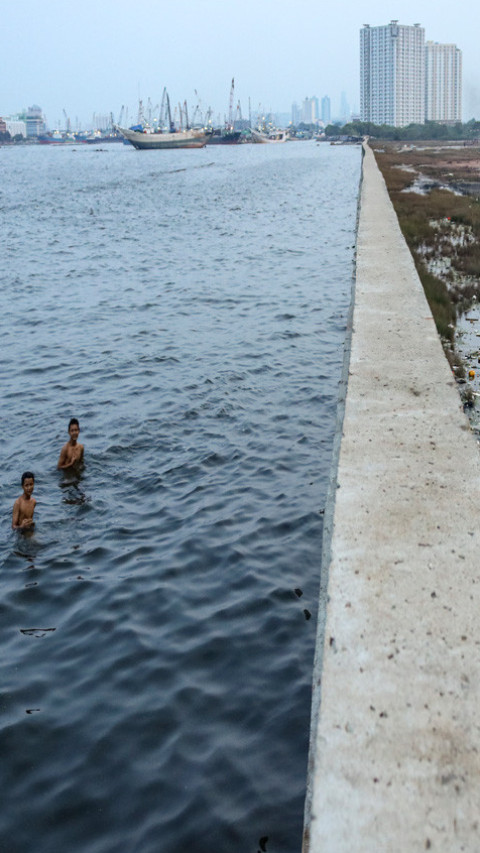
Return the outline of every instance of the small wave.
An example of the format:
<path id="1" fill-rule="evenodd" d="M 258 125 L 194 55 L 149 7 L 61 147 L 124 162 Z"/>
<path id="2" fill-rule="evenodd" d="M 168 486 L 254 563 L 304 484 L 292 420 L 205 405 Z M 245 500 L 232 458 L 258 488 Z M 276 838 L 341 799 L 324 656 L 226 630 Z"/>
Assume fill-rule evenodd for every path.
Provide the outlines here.
<path id="1" fill-rule="evenodd" d="M 21 633 L 25 636 L 29 636 L 37 638 L 43 638 L 56 631 L 56 628 L 52 627 L 48 628 L 35 628 L 19 629 Z"/>

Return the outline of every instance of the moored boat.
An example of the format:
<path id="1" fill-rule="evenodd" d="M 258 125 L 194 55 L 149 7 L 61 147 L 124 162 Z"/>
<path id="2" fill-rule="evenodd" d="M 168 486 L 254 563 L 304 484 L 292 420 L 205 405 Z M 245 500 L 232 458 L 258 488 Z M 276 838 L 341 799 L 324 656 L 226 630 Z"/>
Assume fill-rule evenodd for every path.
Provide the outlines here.
<path id="1" fill-rule="evenodd" d="M 237 131 L 230 129 L 215 129 L 208 136 L 207 144 L 210 145 L 230 145 L 239 144 L 242 140 L 242 135 L 241 131 Z"/>
<path id="2" fill-rule="evenodd" d="M 267 144 L 272 143 L 283 143 L 289 140 L 288 132 L 284 130 L 273 130 L 266 134 L 254 129 L 251 130 L 252 141 L 255 143 L 263 143 Z"/>
<path id="3" fill-rule="evenodd" d="M 141 150 L 146 149 L 203 148 L 207 144 L 208 134 L 202 130 L 189 130 L 169 131 L 165 132 L 146 128 L 143 131 L 133 130 L 127 128 L 117 127 L 118 131 L 137 149 Z"/>
<path id="4" fill-rule="evenodd" d="M 75 144 L 79 141 L 73 133 L 63 133 L 59 131 L 51 131 L 37 137 L 37 143 L 44 145 L 56 145 Z"/>

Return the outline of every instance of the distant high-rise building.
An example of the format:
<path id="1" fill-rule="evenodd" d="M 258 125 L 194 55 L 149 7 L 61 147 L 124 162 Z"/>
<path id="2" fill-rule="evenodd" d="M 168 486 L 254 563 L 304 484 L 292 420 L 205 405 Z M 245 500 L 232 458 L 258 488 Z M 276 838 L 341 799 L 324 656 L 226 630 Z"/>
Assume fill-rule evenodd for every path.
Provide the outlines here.
<path id="1" fill-rule="evenodd" d="M 310 98 L 306 97 L 304 100 L 302 106 L 302 115 L 301 120 L 306 124 L 313 124 L 317 122 L 319 117 L 319 103 L 317 97 L 314 96 Z"/>
<path id="2" fill-rule="evenodd" d="M 38 105 L 34 105 L 29 107 L 26 114 L 26 130 L 27 138 L 36 137 L 45 132 L 45 123 L 41 109 Z"/>
<path id="3" fill-rule="evenodd" d="M 360 32 L 361 121 L 401 127 L 413 123 L 423 124 L 425 119 L 425 38 L 424 29 L 418 24 L 411 26 L 399 25 L 395 19 L 389 25 L 374 27 L 365 25 Z"/>
<path id="4" fill-rule="evenodd" d="M 462 91 L 462 53 L 455 44 L 439 44 L 427 40 L 425 47 L 425 116 L 426 120 L 450 123 L 460 122 L 462 113 L 461 107 Z"/>
<path id="5" fill-rule="evenodd" d="M 340 118 L 344 124 L 345 123 L 348 122 L 350 117 L 350 109 L 346 94 L 343 90 L 341 94 L 340 105 Z"/>
<path id="6" fill-rule="evenodd" d="M 295 126 L 299 124 L 301 120 L 300 110 L 299 109 L 298 105 L 295 101 L 292 105 L 291 114 L 291 120 L 293 125 Z"/>
<path id="7" fill-rule="evenodd" d="M 321 101 L 321 119 L 325 124 L 329 124 L 331 120 L 331 105 L 330 98 L 325 95 Z"/>

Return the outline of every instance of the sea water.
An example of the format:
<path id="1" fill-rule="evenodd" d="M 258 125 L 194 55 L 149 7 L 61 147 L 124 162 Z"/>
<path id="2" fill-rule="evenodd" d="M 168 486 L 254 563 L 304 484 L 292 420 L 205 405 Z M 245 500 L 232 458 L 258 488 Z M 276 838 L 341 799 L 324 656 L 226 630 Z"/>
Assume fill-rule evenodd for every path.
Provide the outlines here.
<path id="1" fill-rule="evenodd" d="M 256 853 L 260 845 L 269 853 L 298 853 L 301 846 L 322 529 L 353 270 L 356 210 L 361 158 L 359 148 L 304 142 L 282 145 L 215 147 L 192 151 L 137 151 L 124 145 L 0 148 L 2 391 L 2 506 L 0 717 L 0 849 L 6 853 Z M 32 536 L 11 532 L 11 511 L 24 469 L 35 472 L 36 526 Z M 78 478 L 55 470 L 70 416 L 79 418 L 86 465 Z"/>

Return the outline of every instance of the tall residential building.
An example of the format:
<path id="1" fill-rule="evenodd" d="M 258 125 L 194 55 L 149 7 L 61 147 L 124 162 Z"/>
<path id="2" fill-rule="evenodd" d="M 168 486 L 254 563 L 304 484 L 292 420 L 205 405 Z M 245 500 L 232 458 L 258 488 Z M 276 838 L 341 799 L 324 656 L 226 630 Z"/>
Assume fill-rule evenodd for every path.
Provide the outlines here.
<path id="1" fill-rule="evenodd" d="M 317 96 L 310 97 L 312 98 L 306 97 L 302 104 L 302 111 L 301 120 L 306 124 L 312 124 L 317 122 L 319 117 L 319 104 Z"/>
<path id="2" fill-rule="evenodd" d="M 321 119 L 324 124 L 329 124 L 331 120 L 331 104 L 330 99 L 326 94 L 321 100 Z"/>
<path id="3" fill-rule="evenodd" d="M 425 119 L 425 30 L 418 24 L 411 26 L 400 25 L 394 20 L 389 25 L 374 27 L 365 25 L 360 32 L 361 121 L 401 127 L 413 123 L 423 124 Z"/>
<path id="4" fill-rule="evenodd" d="M 425 47 L 425 116 L 426 120 L 450 123 L 461 122 L 462 78 L 462 51 L 453 44 L 439 44 L 427 40 Z"/>
<path id="5" fill-rule="evenodd" d="M 293 125 L 295 126 L 299 124 L 301 120 L 301 115 L 300 110 L 297 103 L 295 101 L 292 105 L 291 112 L 291 120 Z"/>

